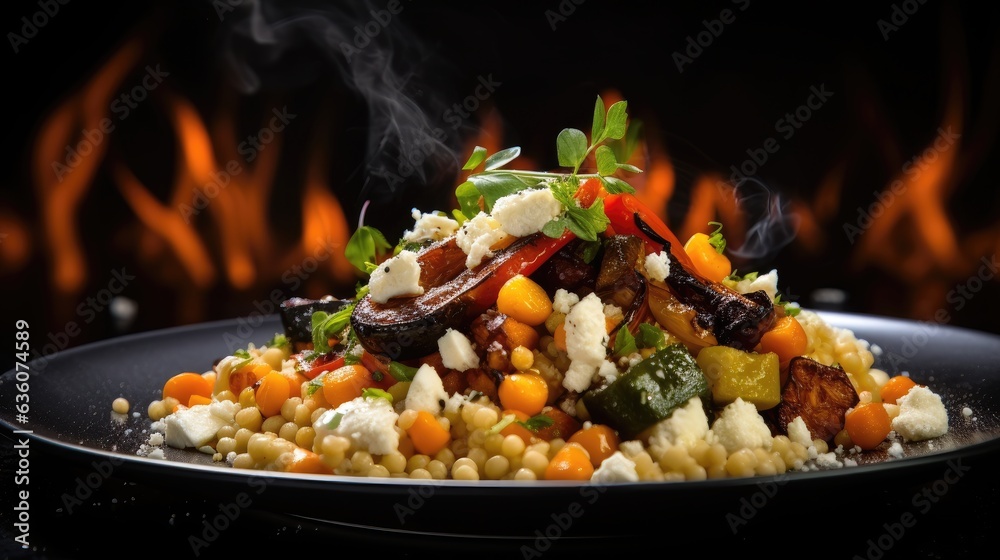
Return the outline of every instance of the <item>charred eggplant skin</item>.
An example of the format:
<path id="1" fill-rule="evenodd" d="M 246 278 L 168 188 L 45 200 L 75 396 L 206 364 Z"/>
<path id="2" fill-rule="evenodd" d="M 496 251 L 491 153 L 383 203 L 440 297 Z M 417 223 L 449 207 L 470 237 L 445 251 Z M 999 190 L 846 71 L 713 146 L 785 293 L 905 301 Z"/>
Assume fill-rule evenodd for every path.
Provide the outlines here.
<path id="1" fill-rule="evenodd" d="M 298 297 L 292 297 L 282 302 L 279 307 L 279 312 L 285 335 L 291 342 L 312 343 L 312 314 L 317 311 L 323 311 L 330 314 L 335 313 L 354 303 L 353 299 L 322 299 L 318 300 Z"/>

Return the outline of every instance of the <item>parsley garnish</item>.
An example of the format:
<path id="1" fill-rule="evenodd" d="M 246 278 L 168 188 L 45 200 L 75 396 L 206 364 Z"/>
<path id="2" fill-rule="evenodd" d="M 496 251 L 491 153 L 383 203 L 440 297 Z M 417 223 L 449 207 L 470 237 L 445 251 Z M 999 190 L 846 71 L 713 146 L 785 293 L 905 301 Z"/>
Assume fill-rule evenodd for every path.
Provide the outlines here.
<path id="1" fill-rule="evenodd" d="M 624 324 L 618 331 L 615 340 L 614 348 L 613 352 L 614 356 L 619 358 L 627 356 L 638 351 L 635 339 L 627 327 Z"/>

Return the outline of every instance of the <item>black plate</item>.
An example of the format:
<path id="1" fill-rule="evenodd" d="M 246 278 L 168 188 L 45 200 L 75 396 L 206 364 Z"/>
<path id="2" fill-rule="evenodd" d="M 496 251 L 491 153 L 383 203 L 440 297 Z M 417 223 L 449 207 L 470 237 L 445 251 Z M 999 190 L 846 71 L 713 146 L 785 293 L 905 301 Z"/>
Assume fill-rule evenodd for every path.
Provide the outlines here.
<path id="1" fill-rule="evenodd" d="M 419 483 L 405 480 L 293 475 L 239 470 L 213 463 L 207 454 L 166 448 L 166 461 L 136 455 L 150 433 L 145 407 L 158 396 L 164 380 L 181 370 L 204 371 L 217 359 L 250 342 L 260 344 L 282 329 L 277 316 L 215 322 L 127 336 L 65 351 L 31 365 L 29 423 L 15 423 L 13 370 L 0 377 L 0 426 L 7 431 L 32 429 L 32 442 L 95 473 L 111 468 L 117 476 L 143 484 L 169 487 L 182 486 L 227 503 L 242 495 L 268 512 L 296 517 L 300 522 L 374 529 L 399 534 L 510 537 L 531 537 L 546 532 L 581 538 L 647 533 L 671 516 L 677 524 L 711 512 L 715 524 L 732 529 L 737 515 L 741 520 L 780 497 L 784 504 L 830 492 L 857 491 L 890 477 L 899 483 L 942 477 L 957 461 L 997 451 L 1000 446 L 1000 337 L 947 326 L 848 314 L 823 313 L 831 324 L 849 329 L 882 349 L 875 365 L 890 371 L 905 369 L 928 384 L 945 399 L 950 419 L 950 433 L 933 441 L 904 445 L 905 457 L 896 459 L 877 449 L 859 466 L 775 476 L 676 483 L 636 483 L 601 487 L 553 482 L 516 483 L 496 481 Z M 651 504 L 682 504 L 686 509 L 664 508 L 655 516 L 626 514 Z M 127 397 L 135 412 L 122 418 L 110 411 L 113 399 Z M 964 407 L 972 410 L 971 418 L 963 415 Z"/>

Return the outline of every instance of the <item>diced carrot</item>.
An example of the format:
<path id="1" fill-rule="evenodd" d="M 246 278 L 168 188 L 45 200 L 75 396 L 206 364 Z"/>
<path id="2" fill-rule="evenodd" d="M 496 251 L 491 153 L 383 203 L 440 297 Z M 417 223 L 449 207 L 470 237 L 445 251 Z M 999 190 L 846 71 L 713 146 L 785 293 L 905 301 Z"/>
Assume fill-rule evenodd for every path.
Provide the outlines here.
<path id="1" fill-rule="evenodd" d="M 697 272 L 707 279 L 716 282 L 720 282 L 732 273 L 731 261 L 724 255 L 717 251 L 715 247 L 711 244 L 709 235 L 702 233 L 696 233 L 689 238 L 683 248 L 692 261 L 693 266 Z"/>
<path id="2" fill-rule="evenodd" d="M 548 480 L 569 480 L 580 481 L 589 480 L 593 474 L 594 468 L 588 453 L 583 446 L 578 443 L 566 443 L 553 457 L 546 468 L 544 478 Z"/>
<path id="3" fill-rule="evenodd" d="M 498 397 L 497 386 L 492 376 L 478 367 L 464 371 L 468 388 L 470 388 L 484 394 L 492 403 L 498 403 Z"/>
<path id="4" fill-rule="evenodd" d="M 496 303 L 498 311 L 522 323 L 533 326 L 541 325 L 552 312 L 552 302 L 544 288 L 526 276 L 517 274 L 506 281 L 500 289 L 498 294 Z"/>
<path id="5" fill-rule="evenodd" d="M 376 386 L 371 376 L 371 372 L 365 367 L 359 364 L 346 365 L 328 373 L 323 376 L 323 390 L 324 396 L 331 407 L 336 407 L 361 395 L 364 389 Z"/>
<path id="6" fill-rule="evenodd" d="M 533 373 L 514 373 L 504 377 L 498 388 L 498 397 L 503 407 L 521 411 L 531 416 L 539 413 L 546 404 L 548 397 L 548 384 L 541 376 Z"/>
<path id="7" fill-rule="evenodd" d="M 578 443 L 587 450 L 592 464 L 596 469 L 607 458 L 619 449 L 619 438 L 616 432 L 608 426 L 603 424 L 592 424 L 590 427 L 579 430 L 569 437 L 567 442 Z"/>
<path id="8" fill-rule="evenodd" d="M 523 422 L 529 419 L 529 415 L 517 410 L 504 410 L 501 414 L 501 419 L 510 415 L 514 415 L 515 421 L 509 424 L 499 431 L 503 436 L 515 435 L 521 438 L 526 444 L 530 444 L 539 439 L 535 434 L 518 422 Z"/>
<path id="9" fill-rule="evenodd" d="M 869 450 L 879 446 L 886 438 L 891 430 L 891 420 L 882 403 L 876 402 L 868 402 L 857 406 L 846 414 L 844 426 L 853 443 L 857 445 L 864 450 Z"/>
<path id="10" fill-rule="evenodd" d="M 211 404 L 212 400 L 211 398 L 196 394 L 192 394 L 189 399 L 187 405 L 189 408 L 200 404 Z"/>
<path id="11" fill-rule="evenodd" d="M 279 414 L 282 406 L 291 394 L 290 389 L 290 385 L 288 379 L 280 373 L 272 371 L 264 376 L 261 380 L 255 392 L 255 398 L 257 406 L 261 414 L 265 417 L 269 417 Z"/>
<path id="12" fill-rule="evenodd" d="M 557 348 L 563 351 L 567 351 L 567 335 L 565 327 L 565 321 L 560 323 L 556 328 L 553 334 L 554 342 Z"/>
<path id="13" fill-rule="evenodd" d="M 765 353 L 772 352 L 778 355 L 780 365 L 785 366 L 792 358 L 803 355 L 807 351 L 808 343 L 807 333 L 796 318 L 788 314 L 778 319 L 772 328 L 763 334 L 760 341 L 759 353 Z"/>
<path id="14" fill-rule="evenodd" d="M 880 392 L 882 402 L 893 404 L 897 404 L 899 398 L 907 394 L 910 389 L 918 385 L 910 377 L 903 375 L 897 375 L 892 377 L 881 387 Z"/>
<path id="15" fill-rule="evenodd" d="M 535 327 L 517 320 L 512 317 L 507 317 L 502 324 L 501 328 L 506 336 L 508 349 L 512 349 L 522 345 L 532 351 L 537 348 L 538 342 L 540 337 Z"/>
<path id="16" fill-rule="evenodd" d="M 450 432 L 443 427 L 432 413 L 422 410 L 417 413 L 415 421 L 407 431 L 409 437 L 417 451 L 423 454 L 433 456 L 443 449 L 449 442 L 451 438 Z"/>
<path id="17" fill-rule="evenodd" d="M 333 474 L 333 469 L 324 463 L 317 453 L 300 447 L 296 447 L 292 452 L 292 459 L 285 467 L 285 472 L 305 474 Z"/>
<path id="18" fill-rule="evenodd" d="M 213 384 L 200 374 L 192 372 L 185 372 L 175 375 L 166 381 L 162 391 L 162 398 L 174 397 L 181 404 L 186 405 L 190 400 L 192 395 L 197 395 L 211 399 L 213 391 Z"/>

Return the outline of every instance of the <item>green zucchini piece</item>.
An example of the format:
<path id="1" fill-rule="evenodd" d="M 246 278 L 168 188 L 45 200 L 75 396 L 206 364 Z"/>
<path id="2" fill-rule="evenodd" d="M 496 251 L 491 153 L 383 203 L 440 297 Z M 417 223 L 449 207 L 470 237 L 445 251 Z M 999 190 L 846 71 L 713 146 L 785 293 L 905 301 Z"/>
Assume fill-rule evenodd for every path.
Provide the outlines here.
<path id="1" fill-rule="evenodd" d="M 649 427 L 670 416 L 675 409 L 686 404 L 693 396 L 700 396 L 705 404 L 711 396 L 707 379 L 694 358 L 683 344 L 677 343 L 665 347 L 635 365 L 608 385 L 584 394 L 584 403 L 593 422 L 605 424 L 617 430 L 623 439 L 631 439 Z"/>

